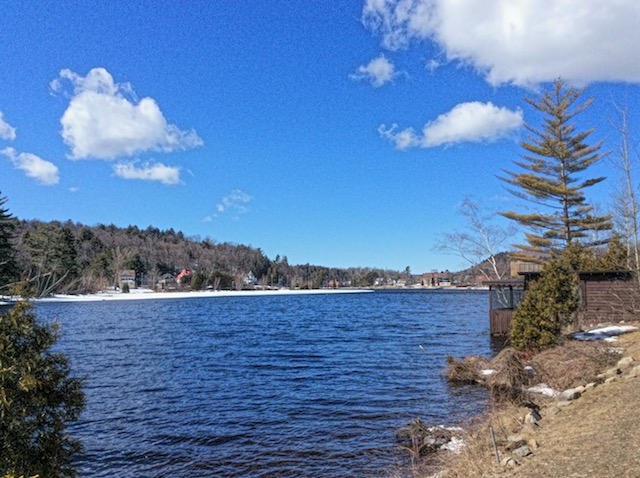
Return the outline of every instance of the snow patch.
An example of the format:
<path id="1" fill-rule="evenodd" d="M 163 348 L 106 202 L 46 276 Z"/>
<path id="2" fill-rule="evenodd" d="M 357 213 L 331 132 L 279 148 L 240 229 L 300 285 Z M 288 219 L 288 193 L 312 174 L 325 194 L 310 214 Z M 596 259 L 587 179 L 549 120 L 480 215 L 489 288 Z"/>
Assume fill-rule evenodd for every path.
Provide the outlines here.
<path id="1" fill-rule="evenodd" d="M 636 330 L 637 330 L 637 327 L 628 325 L 619 325 L 617 326 L 609 326 L 596 328 L 585 331 L 575 333 L 570 335 L 572 339 L 584 341 L 592 341 L 601 340 L 609 342 L 616 341 L 617 336 Z"/>
<path id="2" fill-rule="evenodd" d="M 460 438 L 456 437 L 452 437 L 450 441 L 447 443 L 441 446 L 441 450 L 446 450 L 455 453 L 460 453 L 464 447 L 465 445 L 464 440 Z"/>
<path id="3" fill-rule="evenodd" d="M 541 383 L 529 388 L 528 387 L 528 392 L 535 393 L 550 397 L 555 397 L 560 393 L 543 383 Z"/>

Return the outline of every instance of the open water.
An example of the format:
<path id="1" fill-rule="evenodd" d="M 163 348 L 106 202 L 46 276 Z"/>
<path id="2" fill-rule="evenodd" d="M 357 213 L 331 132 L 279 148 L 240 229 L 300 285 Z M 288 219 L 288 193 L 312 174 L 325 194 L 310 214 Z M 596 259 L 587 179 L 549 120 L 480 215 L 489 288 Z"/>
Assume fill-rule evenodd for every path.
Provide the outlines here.
<path id="1" fill-rule="evenodd" d="M 80 477 L 142 476 L 147 477 L 384 477 L 408 462 L 408 456 L 396 446 L 395 431 L 415 417 L 437 424 L 455 424 L 483 411 L 487 405 L 486 393 L 474 387 L 450 387 L 441 375 L 448 355 L 491 354 L 486 291 L 387 291 L 371 293 L 126 301 L 120 302 L 42 303 L 36 305 L 39 319 L 60 321 L 63 335 L 56 347 L 69 356 L 75 374 L 85 376 L 86 410 L 69 431 L 83 441 L 85 452 L 77 464 Z"/>

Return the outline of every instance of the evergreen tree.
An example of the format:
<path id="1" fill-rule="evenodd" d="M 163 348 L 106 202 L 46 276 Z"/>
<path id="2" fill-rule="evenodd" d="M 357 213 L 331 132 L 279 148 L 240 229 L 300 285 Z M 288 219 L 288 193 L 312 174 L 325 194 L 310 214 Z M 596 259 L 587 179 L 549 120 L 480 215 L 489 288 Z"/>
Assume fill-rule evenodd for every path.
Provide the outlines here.
<path id="1" fill-rule="evenodd" d="M 39 226 L 30 234 L 26 236 L 25 241 L 30 259 L 29 280 L 33 288 L 34 294 L 38 297 L 46 296 L 61 289 L 72 282 L 76 278 L 77 270 L 75 239 L 69 227 L 61 227 L 59 223 L 47 223 Z"/>
<path id="2" fill-rule="evenodd" d="M 595 214 L 593 207 L 587 204 L 584 190 L 603 181 L 604 177 L 581 179 L 579 175 L 602 158 L 600 152 L 601 142 L 590 145 L 586 143 L 593 130 L 578 131 L 572 120 L 592 103 L 593 97 L 578 103 L 585 89 L 577 90 L 568 86 L 560 78 L 554 82 L 550 91 L 545 92 L 539 100 L 525 100 L 544 116 L 544 126 L 540 129 L 527 125 L 530 135 L 519 144 L 525 151 L 515 163 L 522 170 L 518 172 L 505 170 L 506 176 L 499 178 L 514 187 L 510 190 L 515 196 L 535 204 L 536 210 L 529 213 L 505 212 L 501 214 L 530 230 L 526 233 L 527 245 L 518 245 L 522 256 L 529 259 L 546 255 L 553 250 L 562 250 L 575 240 L 589 245 L 604 241 L 596 235 L 602 231 L 608 231 L 612 227 L 609 216 Z"/>
<path id="3" fill-rule="evenodd" d="M 80 443 L 68 436 L 65 429 L 67 422 L 77 419 L 83 407 L 84 397 L 81 387 L 81 380 L 70 376 L 70 369 L 66 357 L 60 353 L 52 353 L 51 349 L 58 336 L 56 326 L 38 324 L 31 307 L 26 301 L 20 301 L 10 310 L 0 317 L 0 475 L 29 476 L 37 475 L 41 478 L 75 476 L 71 461 L 73 456 L 81 450 Z"/>
<path id="4" fill-rule="evenodd" d="M 13 241 L 16 225 L 16 221 L 4 206 L 7 200 L 7 197 L 0 197 L 0 295 L 8 292 L 8 288 L 11 283 L 15 281 L 18 275 L 17 268 L 14 258 L 14 250 Z"/>

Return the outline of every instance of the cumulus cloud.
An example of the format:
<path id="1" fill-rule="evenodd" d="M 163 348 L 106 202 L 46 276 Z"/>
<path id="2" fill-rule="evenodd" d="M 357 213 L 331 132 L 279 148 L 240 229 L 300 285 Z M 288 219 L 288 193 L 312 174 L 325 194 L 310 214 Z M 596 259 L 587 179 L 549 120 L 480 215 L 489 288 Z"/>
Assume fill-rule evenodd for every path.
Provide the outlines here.
<path id="1" fill-rule="evenodd" d="M 355 73 L 351 74 L 350 78 L 356 81 L 365 80 L 370 82 L 375 88 L 380 87 L 394 78 L 395 74 L 395 66 L 383 55 L 381 55 L 376 58 L 372 59 L 367 65 L 363 65 L 358 68 Z"/>
<path id="2" fill-rule="evenodd" d="M 434 120 L 427 123 L 422 130 L 422 135 L 417 134 L 413 128 L 398 130 L 396 123 L 390 127 L 382 124 L 379 129 L 380 136 L 394 143 L 397 149 L 404 150 L 413 147 L 429 148 L 444 145 L 450 145 L 463 142 L 492 142 L 509 136 L 523 124 L 523 114 L 521 110 L 510 110 L 504 107 L 497 107 L 491 103 L 470 102 L 457 105 L 450 111 L 439 116 Z"/>
<path id="3" fill-rule="evenodd" d="M 0 137 L 1 139 L 13 141 L 16 137 L 16 129 L 6 122 L 5 122 L 3 118 L 3 114 L 0 110 Z"/>
<path id="4" fill-rule="evenodd" d="M 253 197 L 246 193 L 238 189 L 233 189 L 228 195 L 224 196 L 216 206 L 216 213 L 203 218 L 205 222 L 210 222 L 212 221 L 221 215 L 226 213 L 231 214 L 237 219 L 239 215 L 247 213 L 249 209 L 247 205 L 253 200 Z"/>
<path id="5" fill-rule="evenodd" d="M 180 168 L 167 166 L 161 163 L 149 164 L 145 164 L 139 167 L 132 163 L 119 163 L 114 166 L 114 171 L 117 176 L 124 179 L 133 179 L 149 181 L 157 181 L 167 185 L 174 185 L 180 183 Z"/>
<path id="6" fill-rule="evenodd" d="M 51 89 L 55 92 L 65 92 L 65 85 L 71 84 L 70 102 L 61 119 L 62 135 L 65 143 L 71 148 L 71 159 L 112 159 L 131 156 L 148 151 L 167 152 L 190 149 L 204 144 L 194 130 L 184 131 L 172 124 L 168 123 L 154 99 L 147 97 L 137 101 L 131 85 L 127 83 L 115 83 L 111 74 L 105 68 L 94 68 L 84 78 L 67 69 L 61 70 L 59 77 L 51 82 Z"/>
<path id="7" fill-rule="evenodd" d="M 412 41 L 428 40 L 436 43 L 449 61 L 456 61 L 472 65 L 493 85 L 510 83 L 522 86 L 530 86 L 560 77 L 575 83 L 587 83 L 595 81 L 615 81 L 640 82 L 640 62 L 629 60 L 640 56 L 640 29 L 636 27 L 640 19 L 640 3 L 635 0 L 619 0 L 608 2 L 589 0 L 578 2 L 574 0 L 493 0 L 480 2 L 476 0 L 365 0 L 361 19 L 367 27 L 381 35 L 383 46 L 392 50 L 408 47 Z"/>
<path id="8" fill-rule="evenodd" d="M 13 163 L 14 167 L 25 172 L 27 176 L 32 178 L 44 185 L 56 185 L 59 181 L 59 170 L 54 164 L 30 153 L 18 153 L 11 147 L 0 150 L 0 154 L 5 156 Z"/>

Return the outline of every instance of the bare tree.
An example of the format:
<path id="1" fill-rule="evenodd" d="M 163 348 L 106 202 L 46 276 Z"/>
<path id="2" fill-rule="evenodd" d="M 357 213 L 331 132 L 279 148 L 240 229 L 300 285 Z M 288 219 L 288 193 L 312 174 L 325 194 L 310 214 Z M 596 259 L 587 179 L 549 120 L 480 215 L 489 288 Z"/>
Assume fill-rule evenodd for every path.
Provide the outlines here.
<path id="1" fill-rule="evenodd" d="M 609 119 L 611 126 L 615 128 L 619 135 L 619 141 L 617 154 L 611 155 L 610 159 L 613 165 L 620 171 L 620 185 L 613 193 L 615 218 L 619 229 L 623 232 L 629 260 L 629 267 L 635 271 L 640 273 L 640 257 L 638 233 L 638 205 L 636 197 L 636 187 L 634 183 L 634 175 L 638 160 L 637 153 L 632 157 L 633 148 L 630 144 L 630 135 L 628 121 L 628 107 L 623 108 L 614 103 L 618 116 L 617 120 Z"/>
<path id="2" fill-rule="evenodd" d="M 479 272 L 487 279 L 501 279 L 508 275 L 509 271 L 497 258 L 497 254 L 505 250 L 505 243 L 515 234 L 515 226 L 512 225 L 506 228 L 496 225 L 494 221 L 498 213 L 488 214 L 483 212 L 478 204 L 471 197 L 466 197 L 460 205 L 458 212 L 466 220 L 466 229 L 462 232 L 456 231 L 443 234 L 437 242 L 434 249 L 440 252 L 459 256 L 472 266 L 477 268 Z M 480 267 L 483 263 L 488 264 L 489 267 Z"/>

